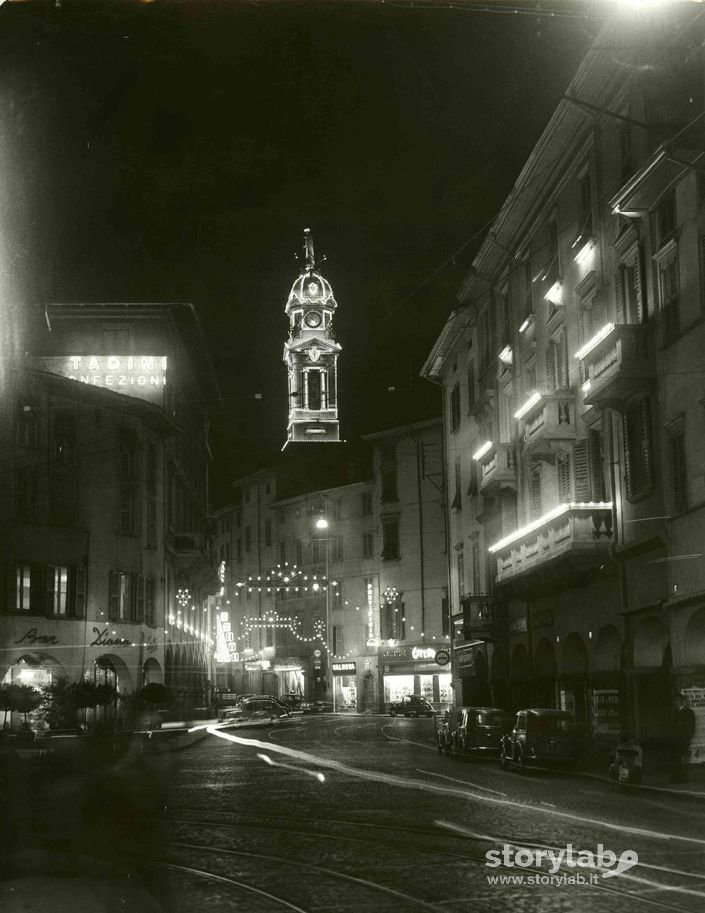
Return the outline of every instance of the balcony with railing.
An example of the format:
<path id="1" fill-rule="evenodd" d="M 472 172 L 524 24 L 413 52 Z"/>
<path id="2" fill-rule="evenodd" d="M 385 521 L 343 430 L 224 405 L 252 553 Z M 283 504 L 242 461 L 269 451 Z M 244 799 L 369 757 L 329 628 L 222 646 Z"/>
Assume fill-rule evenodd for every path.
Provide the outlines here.
<path id="1" fill-rule="evenodd" d="M 488 551 L 497 561 L 497 585 L 512 584 L 530 589 L 558 582 L 563 586 L 575 584 L 600 567 L 608 556 L 612 533 L 612 506 L 610 502 L 564 503 L 553 510 L 490 546 Z"/>
<path id="2" fill-rule="evenodd" d="M 495 641 L 504 637 L 506 618 L 505 607 L 494 598 L 485 594 L 465 594 L 460 599 L 462 611 L 453 615 L 454 635 L 454 641 L 456 645 L 480 641 Z"/>
<path id="3" fill-rule="evenodd" d="M 575 416 L 575 398 L 569 395 L 542 394 L 524 415 L 523 454 L 526 458 L 543 459 L 552 462 L 565 442 L 575 440 L 576 435 Z"/>
<path id="4" fill-rule="evenodd" d="M 494 495 L 504 490 L 516 492 L 517 488 L 517 470 L 514 446 L 505 442 L 491 446 L 482 456 L 476 459 L 478 474 L 479 489 L 482 494 L 489 495 Z"/>
<path id="5" fill-rule="evenodd" d="M 623 411 L 624 404 L 633 394 L 643 392 L 655 377 L 655 362 L 650 352 L 648 327 L 643 324 L 607 324 L 575 354 L 582 364 L 586 385 L 582 388 L 586 391 L 585 403 L 603 408 L 608 407 Z"/>

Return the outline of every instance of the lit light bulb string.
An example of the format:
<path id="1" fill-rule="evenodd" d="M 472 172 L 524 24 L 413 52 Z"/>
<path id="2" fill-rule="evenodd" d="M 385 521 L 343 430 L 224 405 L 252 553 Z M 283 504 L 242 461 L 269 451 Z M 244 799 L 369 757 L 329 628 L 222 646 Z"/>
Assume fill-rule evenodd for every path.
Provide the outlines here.
<path id="1" fill-rule="evenodd" d="M 306 592 L 311 591 L 316 593 L 324 591 L 324 585 L 330 583 L 331 587 L 337 588 L 339 584 L 336 580 L 330 580 L 324 575 L 318 574 L 306 575 L 294 564 L 290 565 L 286 561 L 283 565 L 277 564 L 275 568 L 267 574 L 242 578 L 234 585 L 237 596 L 244 592 L 262 591 L 271 592 Z M 306 581 L 305 585 L 301 584 L 297 585 L 295 581 Z"/>
<path id="2" fill-rule="evenodd" d="M 197 626 L 186 623 L 180 616 L 190 603 L 190 610 L 196 612 L 196 607 L 191 601 L 192 597 L 189 588 L 178 588 L 175 599 L 181 608 L 177 610 L 176 616 L 170 614 L 168 618 L 169 624 L 176 627 L 181 630 L 210 645 L 215 642 L 204 632 L 199 630 Z M 207 613 L 207 607 L 202 610 Z M 164 634 L 168 634 L 167 629 Z"/>

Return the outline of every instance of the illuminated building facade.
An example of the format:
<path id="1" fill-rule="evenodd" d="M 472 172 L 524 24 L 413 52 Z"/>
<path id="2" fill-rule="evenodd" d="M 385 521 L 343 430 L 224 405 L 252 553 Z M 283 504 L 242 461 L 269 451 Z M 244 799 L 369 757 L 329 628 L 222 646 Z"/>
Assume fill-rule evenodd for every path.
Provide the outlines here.
<path id="1" fill-rule="evenodd" d="M 12 395 L 4 400 L 0 433 L 12 466 L 2 479 L 2 502 L 10 522 L 3 530 L 4 611 L 0 617 L 4 678 L 40 684 L 58 676 L 109 681 L 125 696 L 151 681 L 167 684 L 176 694 L 178 711 L 206 705 L 212 673 L 212 629 L 208 597 L 217 587 L 206 540 L 208 463 L 207 416 L 196 404 L 219 396 L 194 309 L 182 304 L 56 304 L 47 306 L 47 334 L 12 376 Z"/>
<path id="2" fill-rule="evenodd" d="M 450 671 L 435 661 L 449 647 L 440 419 L 368 436 L 357 464 L 336 457 L 339 480 L 334 480 L 314 458 L 258 472 L 236 482 L 237 501 L 214 514 L 216 559 L 225 566 L 223 602 L 234 633 L 237 661 L 218 673 L 228 690 L 282 694 L 293 692 L 310 699 L 335 700 L 336 710 L 379 709 L 406 693 L 422 694 L 436 701 L 449 701 Z"/>
<path id="3" fill-rule="evenodd" d="M 338 379 L 337 362 L 341 347 L 336 338 L 333 325 L 337 305 L 329 282 L 320 274 L 314 255 L 313 241 L 309 229 L 305 229 L 304 242 L 304 267 L 291 289 L 285 309 L 289 322 L 289 336 L 284 346 L 284 361 L 287 367 L 289 407 L 286 444 L 300 442 L 328 443 L 340 441 L 338 410 Z"/>
<path id="4" fill-rule="evenodd" d="M 492 703 L 509 708 L 538 705 L 568 708 L 606 742 L 628 728 L 645 738 L 668 730 L 672 691 L 687 687 L 696 698 L 705 684 L 705 571 L 697 554 L 705 532 L 705 488 L 703 470 L 702 372 L 693 371 L 705 344 L 703 319 L 705 213 L 702 175 L 690 165 L 704 154 L 696 130 L 703 101 L 702 57 L 687 53 L 690 33 L 666 49 L 654 18 L 621 20 L 617 15 L 595 41 L 498 214 L 458 294 L 458 308 L 450 315 L 423 367 L 422 376 L 443 387 L 455 693 L 458 703 Z M 661 80 L 646 77 L 657 61 Z M 659 142 L 674 136 L 670 154 Z"/>

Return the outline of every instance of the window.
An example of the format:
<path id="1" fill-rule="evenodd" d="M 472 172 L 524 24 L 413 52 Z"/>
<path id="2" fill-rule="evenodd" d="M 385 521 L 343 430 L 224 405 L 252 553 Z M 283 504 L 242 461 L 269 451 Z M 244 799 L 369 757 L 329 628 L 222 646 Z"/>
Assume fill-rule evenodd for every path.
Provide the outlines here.
<path id="1" fill-rule="evenodd" d="M 474 535 L 471 542 L 472 550 L 472 591 L 474 595 L 478 595 L 483 592 L 482 581 L 482 573 L 480 547 L 479 535 Z"/>
<path id="2" fill-rule="evenodd" d="M 321 538 L 312 538 L 312 563 L 320 563 L 324 560 L 325 556 L 324 548 L 326 544 L 326 540 Z"/>
<path id="3" fill-rule="evenodd" d="M 625 455 L 625 476 L 627 491 L 627 496 L 630 500 L 642 497 L 650 493 L 653 484 L 652 473 L 652 463 L 650 401 L 645 397 L 630 403 L 623 417 L 623 432 Z"/>
<path id="4" fill-rule="evenodd" d="M 50 515 L 52 522 L 60 524 L 65 523 L 71 523 L 75 520 L 77 504 L 77 483 L 75 477 L 65 471 L 60 470 L 56 472 L 52 472 L 49 479 L 49 503 Z"/>
<path id="5" fill-rule="evenodd" d="M 591 176 L 588 170 L 580 180 L 580 200 L 579 233 L 576 247 L 581 247 L 594 237 L 593 214 L 592 185 Z"/>
<path id="6" fill-rule="evenodd" d="M 147 518 L 146 541 L 146 547 L 152 549 L 157 547 L 157 508 L 156 501 L 150 499 L 147 503 Z"/>
<path id="7" fill-rule="evenodd" d="M 271 518 L 266 518 L 265 520 L 264 537 L 265 541 L 264 542 L 265 546 L 272 546 L 272 522 Z"/>
<path id="8" fill-rule="evenodd" d="M 311 369 L 305 372 L 306 385 L 305 392 L 305 400 L 304 407 L 311 410 L 321 410 L 323 407 L 323 372 L 315 369 Z"/>
<path id="9" fill-rule="evenodd" d="M 556 465 L 558 489 L 558 495 L 560 503 L 570 502 L 572 499 L 572 485 L 570 455 L 564 452 L 557 455 Z"/>
<path id="10" fill-rule="evenodd" d="M 335 610 L 339 610 L 344 607 L 342 587 L 342 583 L 338 581 L 336 586 L 331 586 L 330 593 L 331 607 Z"/>
<path id="11" fill-rule="evenodd" d="M 14 605 L 11 604 L 7 607 L 11 610 L 22 612 L 31 612 L 31 566 L 28 564 L 18 564 L 16 567 Z"/>
<path id="12" fill-rule="evenodd" d="M 245 551 L 250 553 L 252 545 L 252 533 L 251 526 L 249 525 L 245 527 Z"/>
<path id="13" fill-rule="evenodd" d="M 676 226 L 675 194 L 672 192 L 660 202 L 656 210 L 656 218 L 657 244 L 659 249 L 674 237 Z"/>
<path id="14" fill-rule="evenodd" d="M 373 507 L 372 492 L 363 492 L 361 495 L 361 512 L 362 516 L 371 516 L 373 511 Z"/>
<path id="15" fill-rule="evenodd" d="M 342 519 L 342 499 L 336 499 L 331 502 L 332 510 L 332 515 L 334 520 L 339 521 Z"/>
<path id="16" fill-rule="evenodd" d="M 573 472 L 575 499 L 579 502 L 595 501 L 600 502 L 605 500 L 605 492 L 604 475 L 602 465 L 602 435 L 598 429 L 590 429 L 587 438 L 575 442 L 573 457 Z"/>
<path id="17" fill-rule="evenodd" d="M 451 509 L 457 511 L 462 509 L 461 475 L 461 457 L 457 456 L 454 463 L 454 495 L 451 504 Z"/>
<path id="18" fill-rule="evenodd" d="M 467 385 L 468 407 L 468 411 L 471 411 L 474 406 L 476 401 L 474 367 L 474 362 L 469 362 L 467 370 Z"/>
<path id="19" fill-rule="evenodd" d="M 131 615 L 131 577 L 128 573 L 117 571 L 110 571 L 109 576 L 108 613 L 109 620 L 114 621 L 127 621 Z"/>
<path id="20" fill-rule="evenodd" d="M 383 542 L 383 548 L 381 556 L 383 560 L 392 560 L 400 558 L 399 547 L 399 517 L 384 518 L 382 522 Z"/>
<path id="21" fill-rule="evenodd" d="M 404 605 L 401 599 L 401 594 L 397 593 L 393 596 L 386 596 L 381 607 L 381 635 L 383 639 L 390 640 L 403 640 L 405 637 L 405 626 Z"/>
<path id="22" fill-rule="evenodd" d="M 295 562 L 298 567 L 302 566 L 304 562 L 304 544 L 302 539 L 297 538 L 295 542 Z"/>
<path id="23" fill-rule="evenodd" d="M 678 260 L 674 250 L 672 255 L 659 262 L 659 280 L 661 300 L 663 337 L 664 343 L 672 342 L 678 335 L 680 331 L 679 294 L 678 267 Z"/>
<path id="24" fill-rule="evenodd" d="M 37 515 L 38 499 L 38 469 L 34 467 L 18 467 L 16 471 L 16 485 L 15 489 L 16 499 L 16 514 L 19 519 L 28 520 L 35 519 Z"/>
<path id="25" fill-rule="evenodd" d="M 36 406 L 23 401 L 19 403 L 16 410 L 15 429 L 15 440 L 18 445 L 31 448 L 36 448 L 39 443 L 39 427 Z"/>
<path id="26" fill-rule="evenodd" d="M 146 578 L 141 575 L 133 575 L 135 594 L 131 608 L 131 620 L 138 623 L 142 623 L 145 617 Z"/>
<path id="27" fill-rule="evenodd" d="M 458 585 L 458 594 L 461 598 L 465 593 L 465 580 L 464 557 L 464 553 L 462 549 L 458 551 L 456 560 Z"/>
<path id="28" fill-rule="evenodd" d="M 618 322 L 624 322 L 632 324 L 644 322 L 644 311 L 642 297 L 642 282 L 641 255 L 638 249 L 636 255 L 620 266 L 616 278 L 616 309 Z"/>
<path id="29" fill-rule="evenodd" d="M 63 566 L 53 566 L 49 565 L 47 571 L 48 607 L 50 612 L 55 615 L 65 616 L 67 612 L 68 584 L 68 568 Z"/>
<path id="30" fill-rule="evenodd" d="M 451 432 L 455 432 L 460 428 L 461 414 L 460 388 L 458 384 L 455 384 L 450 393 L 449 415 L 450 419 L 450 428 Z"/>
<path id="31" fill-rule="evenodd" d="M 152 626 L 156 625 L 155 606 L 155 579 L 147 576 L 145 586 L 145 624 Z"/>
<path id="32" fill-rule="evenodd" d="M 54 412 L 53 418 L 53 460 L 58 463 L 69 465 L 74 464 L 76 457 L 76 439 L 75 416 L 71 413 L 64 410 Z"/>
<path id="33" fill-rule="evenodd" d="M 279 543 L 279 547 L 278 551 L 279 553 L 279 562 L 282 567 L 287 563 L 287 555 L 286 542 L 282 540 Z"/>
<path id="34" fill-rule="evenodd" d="M 340 656 L 344 655 L 345 648 L 344 639 L 344 626 L 333 626 L 333 654 Z"/>
<path id="35" fill-rule="evenodd" d="M 687 475 L 685 441 L 685 434 L 682 419 L 671 425 L 669 442 L 674 505 L 674 513 L 684 513 L 688 508 Z"/>
<path id="36" fill-rule="evenodd" d="M 343 536 L 336 536 L 330 538 L 330 559 L 333 563 L 337 563 L 343 561 Z"/>
<path id="37" fill-rule="evenodd" d="M 120 439 L 118 452 L 119 470 L 118 515 L 118 533 L 125 535 L 133 535 L 137 533 L 139 480 L 138 471 L 138 447 L 136 439 L 130 434 L 123 434 Z"/>
<path id="38" fill-rule="evenodd" d="M 541 471 L 540 466 L 534 466 L 529 473 L 529 515 L 532 520 L 540 517 L 542 513 Z"/>
<path id="39" fill-rule="evenodd" d="M 549 340 L 546 352 L 546 385 L 549 392 L 559 389 L 565 389 L 568 385 L 568 360 L 565 330 L 561 330 L 557 336 Z"/>
<path id="40" fill-rule="evenodd" d="M 362 550 L 364 558 L 372 558 L 374 555 L 374 534 L 370 532 L 366 533 L 363 533 L 362 540 Z"/>
<path id="41" fill-rule="evenodd" d="M 397 473 L 396 466 L 389 466 L 382 469 L 381 477 L 382 485 L 382 494 L 381 499 L 383 503 L 395 502 L 398 501 L 397 484 Z"/>

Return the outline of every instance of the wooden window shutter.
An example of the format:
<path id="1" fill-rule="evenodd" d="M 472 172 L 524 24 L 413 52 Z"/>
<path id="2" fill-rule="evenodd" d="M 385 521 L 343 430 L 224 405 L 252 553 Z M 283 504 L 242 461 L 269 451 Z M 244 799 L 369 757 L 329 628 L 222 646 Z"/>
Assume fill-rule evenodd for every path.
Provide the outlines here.
<path id="1" fill-rule="evenodd" d="M 135 584 L 134 589 L 134 620 L 139 623 L 143 623 L 145 615 L 145 577 L 141 575 L 133 575 L 133 580 Z"/>
<path id="2" fill-rule="evenodd" d="M 555 351 L 555 344 L 551 341 L 548 345 L 546 351 L 546 384 L 549 391 L 555 390 L 556 386 L 556 374 Z"/>
<path id="3" fill-rule="evenodd" d="M 78 565 L 73 571 L 73 611 L 74 617 L 81 618 L 85 617 L 86 580 L 85 569 Z"/>
<path id="4" fill-rule="evenodd" d="M 640 322 L 644 322 L 645 316 L 643 286 L 643 277 L 644 273 L 643 264 L 643 251 L 641 247 L 638 247 L 634 262 L 634 288 L 636 299 L 638 318 Z"/>
<path id="5" fill-rule="evenodd" d="M 622 416 L 623 436 L 624 468 L 624 476 L 627 496 L 629 499 L 632 495 L 633 482 L 632 484 L 632 474 L 631 457 L 629 443 L 629 428 L 628 413 L 624 412 Z"/>
<path id="6" fill-rule="evenodd" d="M 590 479 L 589 445 L 587 439 L 582 439 L 575 442 L 574 455 L 575 497 L 577 502 L 589 502 L 592 498 Z"/>
<path id="7" fill-rule="evenodd" d="M 641 400 L 639 407 L 641 455 L 644 489 L 651 489 L 653 482 L 653 472 L 651 446 L 651 429 L 650 400 L 646 397 Z"/>
<path id="8" fill-rule="evenodd" d="M 565 453 L 559 456 L 557 460 L 558 492 L 559 499 L 561 503 L 571 502 L 572 498 L 572 494 L 570 456 Z"/>
<path id="9" fill-rule="evenodd" d="M 624 306 L 625 296 L 625 266 L 620 266 L 615 276 L 616 315 L 617 324 L 626 322 L 625 317 L 625 310 Z"/>
<path id="10" fill-rule="evenodd" d="M 532 518 L 537 518 L 541 516 L 541 477 L 540 470 L 537 468 L 530 473 L 529 480 L 529 507 Z"/>
<path id="11" fill-rule="evenodd" d="M 588 439 L 591 497 L 593 501 L 605 501 L 605 491 L 603 467 L 602 462 L 602 436 L 599 430 L 592 429 L 589 433 Z"/>
<path id="12" fill-rule="evenodd" d="M 119 600 L 120 578 L 119 572 L 114 571 L 109 571 L 108 614 L 109 620 L 115 621 L 118 620 L 119 610 Z"/>

